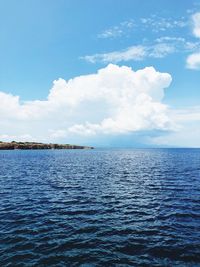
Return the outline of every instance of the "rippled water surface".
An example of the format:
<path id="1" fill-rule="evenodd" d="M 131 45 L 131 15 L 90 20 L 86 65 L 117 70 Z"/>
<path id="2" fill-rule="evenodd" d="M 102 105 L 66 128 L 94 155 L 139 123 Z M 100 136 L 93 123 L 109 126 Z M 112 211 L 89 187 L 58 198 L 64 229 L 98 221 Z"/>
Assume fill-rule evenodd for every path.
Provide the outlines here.
<path id="1" fill-rule="evenodd" d="M 200 266 L 200 149 L 164 149 L 96 150 L 6 151 L 0 151 L 0 266 L 162 266 Z"/>

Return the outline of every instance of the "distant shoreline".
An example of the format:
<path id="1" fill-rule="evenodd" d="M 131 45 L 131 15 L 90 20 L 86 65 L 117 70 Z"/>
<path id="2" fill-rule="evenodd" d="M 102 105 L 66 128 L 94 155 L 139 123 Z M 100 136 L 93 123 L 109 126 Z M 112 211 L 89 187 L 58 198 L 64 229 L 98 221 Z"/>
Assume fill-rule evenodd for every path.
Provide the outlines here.
<path id="1" fill-rule="evenodd" d="M 94 149 L 94 147 L 86 146 L 75 145 L 67 144 L 55 144 L 49 143 L 49 144 L 33 142 L 18 142 L 14 141 L 10 142 L 1 142 L 0 140 L 0 150 L 27 150 L 47 149 Z"/>

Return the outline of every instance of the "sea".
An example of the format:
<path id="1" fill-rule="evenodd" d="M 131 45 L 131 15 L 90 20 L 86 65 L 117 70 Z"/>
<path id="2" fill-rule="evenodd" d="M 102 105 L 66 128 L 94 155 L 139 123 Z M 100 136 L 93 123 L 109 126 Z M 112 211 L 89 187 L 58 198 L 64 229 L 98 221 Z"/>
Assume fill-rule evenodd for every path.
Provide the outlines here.
<path id="1" fill-rule="evenodd" d="M 0 151 L 0 266 L 20 267 L 27 266 L 122 266 L 200 266 L 200 149 L 95 149 L 93 150 L 26 150 Z"/>

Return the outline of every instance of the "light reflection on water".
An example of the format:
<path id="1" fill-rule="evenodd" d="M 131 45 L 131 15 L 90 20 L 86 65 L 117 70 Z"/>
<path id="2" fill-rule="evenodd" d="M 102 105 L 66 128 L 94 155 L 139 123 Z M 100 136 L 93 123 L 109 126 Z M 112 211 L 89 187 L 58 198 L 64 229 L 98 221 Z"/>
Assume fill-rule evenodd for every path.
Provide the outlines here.
<path id="1" fill-rule="evenodd" d="M 0 151 L 0 266 L 78 266 L 82 264 L 88 266 L 197 266 L 200 262 L 200 149 L 164 149 L 97 150 L 25 151 Z"/>

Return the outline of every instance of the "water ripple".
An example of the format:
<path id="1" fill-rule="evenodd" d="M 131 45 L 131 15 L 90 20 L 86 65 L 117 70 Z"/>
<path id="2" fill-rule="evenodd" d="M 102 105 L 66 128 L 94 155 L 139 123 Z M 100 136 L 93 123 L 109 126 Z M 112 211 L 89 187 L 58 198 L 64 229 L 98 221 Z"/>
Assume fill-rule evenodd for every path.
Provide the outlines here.
<path id="1" fill-rule="evenodd" d="M 95 150 L 88 151 L 0 151 L 0 266 L 163 266 L 200 266 L 200 149 L 151 149 L 121 150 Z"/>

